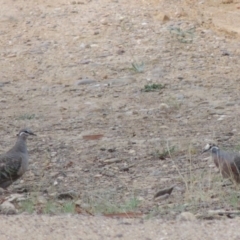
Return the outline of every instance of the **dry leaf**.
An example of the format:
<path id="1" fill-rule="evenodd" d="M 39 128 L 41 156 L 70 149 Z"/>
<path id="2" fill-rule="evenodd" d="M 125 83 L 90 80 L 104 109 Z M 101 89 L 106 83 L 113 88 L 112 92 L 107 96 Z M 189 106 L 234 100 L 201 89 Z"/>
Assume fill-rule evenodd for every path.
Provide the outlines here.
<path id="1" fill-rule="evenodd" d="M 116 218 L 139 218 L 143 216 L 143 213 L 130 212 L 126 212 L 124 213 L 117 213 L 103 214 L 105 217 Z"/>
<path id="2" fill-rule="evenodd" d="M 174 184 L 172 187 L 163 189 L 157 192 L 154 196 L 154 198 L 156 198 L 163 195 L 169 194 L 170 195 L 171 194 L 173 189 L 175 186 Z"/>
<path id="3" fill-rule="evenodd" d="M 84 135 L 83 138 L 85 140 L 97 140 L 103 137 L 103 134 L 97 134 L 95 135 Z"/>

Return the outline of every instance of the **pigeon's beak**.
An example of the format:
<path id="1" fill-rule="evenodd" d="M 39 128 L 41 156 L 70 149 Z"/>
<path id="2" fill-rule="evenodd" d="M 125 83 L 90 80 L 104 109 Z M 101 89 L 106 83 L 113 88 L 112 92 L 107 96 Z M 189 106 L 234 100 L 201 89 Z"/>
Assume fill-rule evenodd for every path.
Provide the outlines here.
<path id="1" fill-rule="evenodd" d="M 210 149 L 203 149 L 201 153 L 202 154 L 208 151 Z"/>
<path id="2" fill-rule="evenodd" d="M 29 134 L 33 136 L 38 136 L 34 133 L 33 132 L 29 133 Z"/>

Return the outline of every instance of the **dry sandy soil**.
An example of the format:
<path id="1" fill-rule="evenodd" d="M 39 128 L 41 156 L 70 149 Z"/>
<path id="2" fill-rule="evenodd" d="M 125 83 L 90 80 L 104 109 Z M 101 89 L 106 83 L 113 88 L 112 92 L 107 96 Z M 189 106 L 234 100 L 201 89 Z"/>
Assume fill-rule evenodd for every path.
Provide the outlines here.
<path id="1" fill-rule="evenodd" d="M 2 195 L 2 202 L 17 192 L 21 194 L 11 200 L 20 215 L 12 216 L 1 215 L 1 239 L 181 239 L 240 239 L 237 231 L 240 221 L 236 216 L 240 208 L 239 199 L 239 187 L 225 183 L 215 168 L 208 154 L 200 155 L 202 147 L 209 141 L 214 141 L 222 148 L 240 151 L 240 93 L 240 45 L 239 41 L 240 3 L 236 1 L 145 1 L 112 1 L 108 0 L 52 1 L 1 1 L 0 13 L 0 67 L 1 151 L 6 151 L 14 142 L 14 136 L 19 129 L 25 126 L 30 127 L 38 136 L 27 141 L 31 160 L 29 170 L 22 179 L 11 186 L 9 192 Z M 133 218 L 129 220 L 118 215 L 119 220 L 101 216 L 89 216 L 122 211 Z M 173 194 L 153 199 L 154 195 L 160 190 L 174 185 Z M 192 212 L 187 221 L 177 217 L 183 212 Z M 147 92 L 147 86 L 151 89 L 153 83 L 163 88 Z M 74 215 L 62 215 L 65 211 Z M 220 210 L 222 214 L 212 213 Z"/>

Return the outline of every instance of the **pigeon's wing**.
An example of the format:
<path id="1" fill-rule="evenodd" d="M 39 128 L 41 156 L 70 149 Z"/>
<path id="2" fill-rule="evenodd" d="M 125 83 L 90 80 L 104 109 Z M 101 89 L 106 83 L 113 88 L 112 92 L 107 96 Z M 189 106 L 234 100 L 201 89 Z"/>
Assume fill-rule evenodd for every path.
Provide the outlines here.
<path id="1" fill-rule="evenodd" d="M 239 178 L 240 176 L 240 155 L 236 155 L 231 158 L 234 160 L 230 160 L 229 163 L 231 167 L 231 170 L 234 175 Z"/>
<path id="2" fill-rule="evenodd" d="M 6 181 L 14 181 L 19 178 L 18 172 L 21 166 L 22 160 L 23 159 L 19 156 L 11 156 L 2 155 L 4 156 L 0 156 L 0 185 Z"/>

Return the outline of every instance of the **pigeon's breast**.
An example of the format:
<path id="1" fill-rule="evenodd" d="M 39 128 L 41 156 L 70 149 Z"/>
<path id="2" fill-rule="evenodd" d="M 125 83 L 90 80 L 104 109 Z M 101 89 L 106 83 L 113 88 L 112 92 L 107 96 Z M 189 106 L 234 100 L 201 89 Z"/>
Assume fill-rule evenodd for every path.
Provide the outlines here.
<path id="1" fill-rule="evenodd" d="M 18 175 L 21 176 L 28 170 L 28 154 L 22 154 L 21 159 L 22 157 L 21 165 L 18 172 Z"/>

